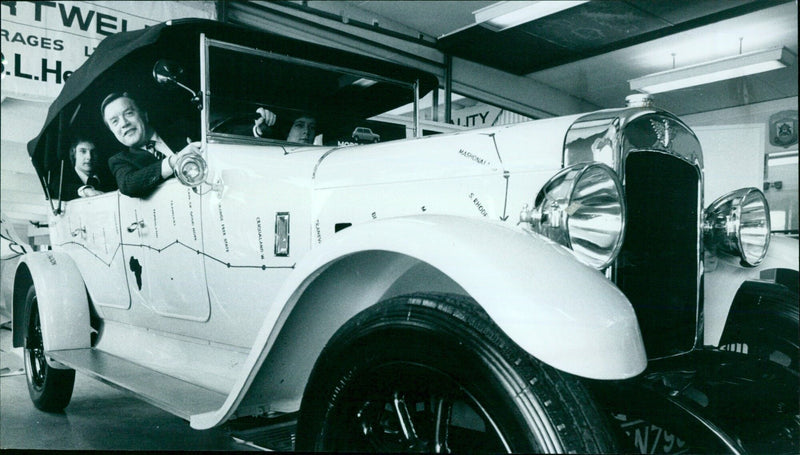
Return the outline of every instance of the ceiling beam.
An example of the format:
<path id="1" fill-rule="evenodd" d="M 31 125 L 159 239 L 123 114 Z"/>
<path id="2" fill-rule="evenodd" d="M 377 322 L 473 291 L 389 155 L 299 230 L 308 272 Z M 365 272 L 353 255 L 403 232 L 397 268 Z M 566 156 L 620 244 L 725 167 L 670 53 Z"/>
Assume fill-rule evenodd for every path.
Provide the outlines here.
<path id="1" fill-rule="evenodd" d="M 572 96 L 529 78 L 516 75 L 492 68 L 467 60 L 453 57 L 453 90 L 461 94 L 534 118 L 544 118 L 574 114 L 596 110 L 600 107 L 579 98 Z"/>
<path id="2" fill-rule="evenodd" d="M 426 39 L 416 39 L 412 36 L 385 30 L 381 26 L 364 27 L 362 23 L 349 23 L 351 19 L 300 5 L 257 1 L 245 2 L 233 1 L 226 4 L 225 21 L 354 52 L 425 70 L 435 75 L 443 85 L 446 71 L 445 55 Z M 571 114 L 593 110 L 598 107 L 575 97 L 524 77 L 514 75 L 461 59 L 453 59 L 452 81 L 455 92 L 534 118 L 539 118 Z M 376 15 L 365 10 L 364 14 Z"/>

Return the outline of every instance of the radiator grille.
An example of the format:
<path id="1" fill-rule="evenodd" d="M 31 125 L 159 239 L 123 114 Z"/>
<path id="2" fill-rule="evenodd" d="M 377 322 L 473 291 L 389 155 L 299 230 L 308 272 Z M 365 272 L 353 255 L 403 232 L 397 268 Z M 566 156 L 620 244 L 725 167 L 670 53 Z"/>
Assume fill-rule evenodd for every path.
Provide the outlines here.
<path id="1" fill-rule="evenodd" d="M 619 287 L 628 297 L 635 309 L 649 359 L 690 351 L 695 344 L 698 324 L 698 208 L 699 174 L 693 166 L 669 154 L 650 152 L 633 152 L 628 154 L 625 164 L 625 188 L 628 212 L 625 242 L 615 267 L 615 278 Z"/>

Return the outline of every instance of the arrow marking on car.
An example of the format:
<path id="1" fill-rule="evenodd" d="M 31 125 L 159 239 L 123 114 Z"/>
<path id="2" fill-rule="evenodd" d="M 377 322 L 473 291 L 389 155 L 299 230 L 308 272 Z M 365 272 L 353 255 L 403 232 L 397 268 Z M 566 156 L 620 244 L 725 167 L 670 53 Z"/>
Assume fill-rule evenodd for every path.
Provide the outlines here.
<path id="1" fill-rule="evenodd" d="M 503 214 L 500 218 L 501 221 L 506 221 L 508 218 L 507 211 L 507 207 L 508 193 L 510 173 L 503 167 L 503 177 L 505 180 L 505 184 L 504 205 Z M 496 140 L 495 133 L 491 133 L 489 136 L 491 137 L 500 164 L 503 165 L 503 161 Z"/>
<path id="2" fill-rule="evenodd" d="M 504 169 L 503 176 L 505 180 L 505 191 L 504 202 L 503 215 L 499 218 L 503 221 L 506 221 L 508 219 L 507 210 L 507 205 L 508 193 L 510 173 Z"/>

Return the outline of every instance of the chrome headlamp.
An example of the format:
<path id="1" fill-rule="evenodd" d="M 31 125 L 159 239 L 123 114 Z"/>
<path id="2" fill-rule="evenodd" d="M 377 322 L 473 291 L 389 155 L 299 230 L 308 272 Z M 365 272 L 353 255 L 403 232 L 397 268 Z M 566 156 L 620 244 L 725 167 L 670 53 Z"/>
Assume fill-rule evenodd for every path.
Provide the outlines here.
<path id="1" fill-rule="evenodd" d="M 769 245 L 771 228 L 770 224 L 768 203 L 763 193 L 758 188 L 744 188 L 728 193 L 715 201 L 705 210 L 704 233 L 706 248 L 741 257 L 742 264 L 750 266 L 758 265 L 766 255 Z"/>
<path id="2" fill-rule="evenodd" d="M 208 172 L 208 167 L 206 162 L 200 154 L 194 153 L 187 153 L 177 160 L 174 167 L 174 171 L 176 176 L 181 183 L 192 188 L 196 187 L 205 182 Z"/>
<path id="3" fill-rule="evenodd" d="M 536 197 L 533 210 L 524 209 L 521 215 L 521 222 L 528 222 L 535 231 L 570 249 L 585 263 L 600 270 L 609 266 L 616 258 L 619 253 L 623 241 L 626 209 L 621 183 L 612 169 L 605 164 L 588 162 L 578 164 L 561 170 L 545 184 Z"/>

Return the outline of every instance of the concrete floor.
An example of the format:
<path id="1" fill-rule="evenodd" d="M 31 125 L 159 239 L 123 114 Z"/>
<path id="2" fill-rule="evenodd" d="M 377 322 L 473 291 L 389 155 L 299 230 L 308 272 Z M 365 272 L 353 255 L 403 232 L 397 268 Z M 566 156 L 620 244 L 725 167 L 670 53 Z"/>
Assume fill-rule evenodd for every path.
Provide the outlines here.
<path id="1" fill-rule="evenodd" d="M 235 442 L 223 429 L 218 428 L 205 431 L 192 430 L 186 421 L 139 400 L 130 395 L 78 373 L 71 402 L 62 413 L 51 414 L 37 410 L 30 400 L 23 368 L 22 351 L 11 347 L 11 331 L 3 327 L 0 331 L 0 451 L 9 449 L 88 450 L 197 451 L 244 451 L 255 450 L 246 445 Z"/>

